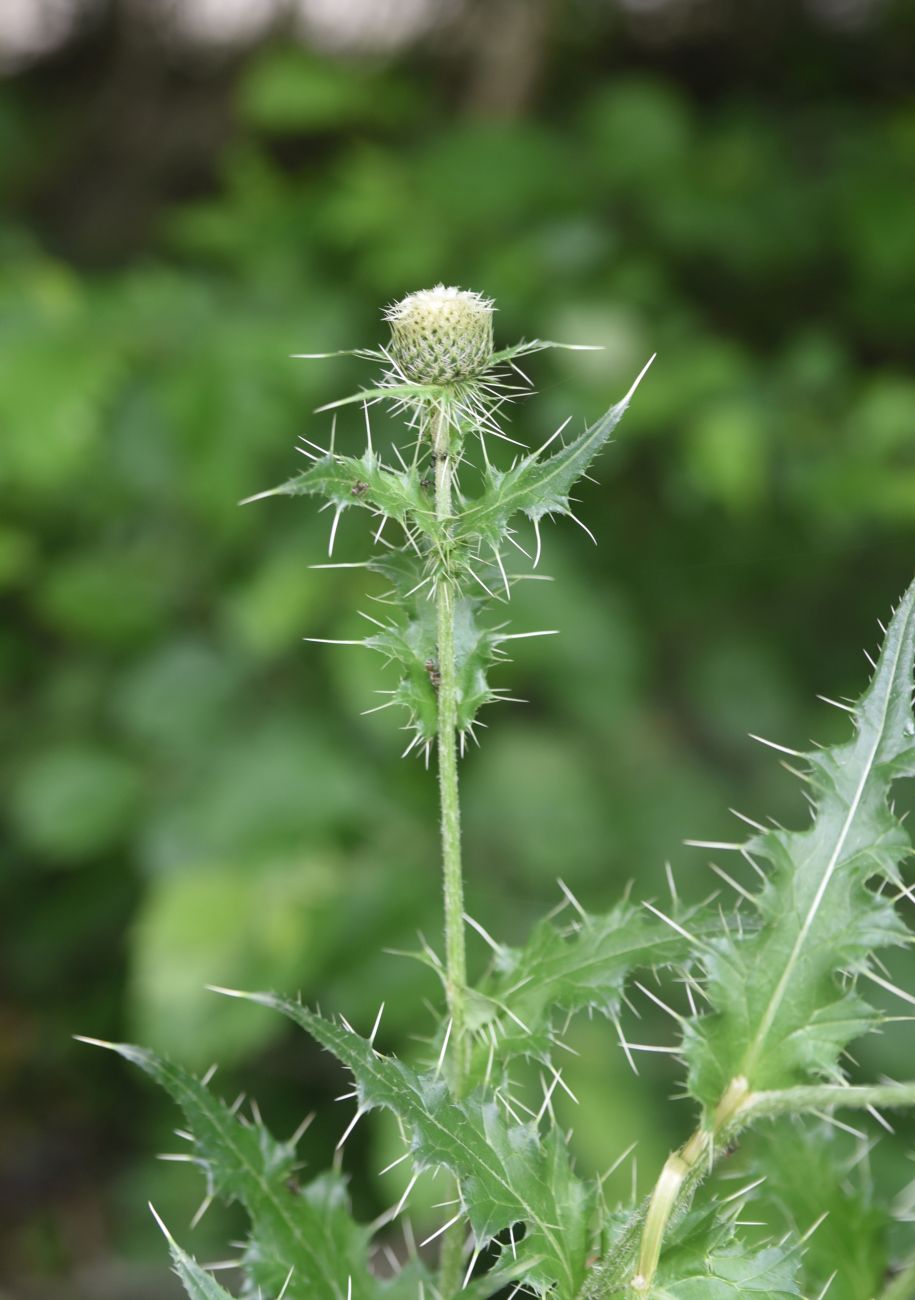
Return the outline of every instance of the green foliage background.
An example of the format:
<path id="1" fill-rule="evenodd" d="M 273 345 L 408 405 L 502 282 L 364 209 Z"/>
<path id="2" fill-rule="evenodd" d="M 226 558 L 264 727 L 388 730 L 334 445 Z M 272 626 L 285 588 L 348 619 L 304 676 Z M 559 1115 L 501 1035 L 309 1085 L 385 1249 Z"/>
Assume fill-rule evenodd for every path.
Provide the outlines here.
<path id="1" fill-rule="evenodd" d="M 522 642 L 499 682 L 531 702 L 498 710 L 463 770 L 470 911 L 501 939 L 516 943 L 565 879 L 594 911 L 610 908 L 631 876 L 645 895 L 661 888 L 668 858 L 685 894 L 700 898 L 716 884 L 702 852 L 681 847 L 683 837 L 734 838 L 728 809 L 801 818 L 796 792 L 748 730 L 794 745 L 839 736 L 842 722 L 813 697 L 860 693 L 876 625 L 911 577 L 915 526 L 915 222 L 915 99 L 900 70 L 912 14 L 888 4 L 863 31 L 829 30 L 788 4 L 748 33 L 739 22 L 660 39 L 606 7 L 568 2 L 544 29 L 540 79 L 518 104 L 490 107 L 467 90 L 479 48 L 420 44 L 390 58 L 325 56 L 283 39 L 214 61 L 157 47 L 142 54 L 148 79 L 130 80 L 136 55 L 108 28 L 0 84 L 0 602 L 0 727 L 3 781 L 0 1180 L 7 1296 L 164 1296 L 164 1251 L 144 1208 L 150 1198 L 177 1232 L 198 1200 L 192 1175 L 150 1162 L 152 1151 L 173 1148 L 171 1111 L 140 1082 L 72 1046 L 71 1032 L 144 1041 L 196 1067 L 218 1058 L 232 1088 L 253 1086 L 275 1130 L 322 1105 L 310 1155 L 326 1161 L 345 1119 L 326 1110 L 341 1081 L 332 1063 L 261 1011 L 205 993 L 204 983 L 298 991 L 367 1030 L 383 996 L 390 1043 L 429 1031 L 419 968 L 382 952 L 439 933 L 434 786 L 417 762 L 398 762 L 400 736 L 387 713 L 361 717 L 381 679 L 370 655 L 303 644 L 302 636 L 355 636 L 363 575 L 310 570 L 326 551 L 328 519 L 295 499 L 237 508 L 237 500 L 294 473 L 296 435 L 325 439 L 329 421 L 310 412 L 368 378 L 358 361 L 290 362 L 287 354 L 375 344 L 384 303 L 441 279 L 495 296 L 499 344 L 524 335 L 604 344 L 604 351 L 533 358 L 538 397 L 517 409 L 517 435 L 536 446 L 570 413 L 576 430 L 621 395 L 652 350 L 660 355 L 580 505 L 601 546 L 567 522 L 545 531 L 544 567 L 556 582 L 521 585 L 514 612 L 518 627 L 560 627 L 562 636 Z M 644 1188 L 689 1120 L 664 1102 L 676 1070 L 653 1056 L 635 1081 L 605 1023 L 578 1028 L 576 1147 L 587 1168 L 604 1166 L 637 1137 Z M 347 1146 L 358 1210 L 369 1217 L 398 1195 L 397 1173 L 378 1179 L 393 1138 L 381 1120 Z M 350 512 L 340 525 L 339 559 L 363 558 L 369 526 Z M 876 1153 L 891 1187 L 907 1182 L 904 1139 Z M 907 1072 L 889 1044 L 867 1044 L 869 1071 Z M 227 1226 L 214 1209 L 194 1235 L 199 1259 Z M 339 446 L 361 448 L 359 413 L 340 417 Z M 177 163 L 161 142 L 185 131 Z"/>

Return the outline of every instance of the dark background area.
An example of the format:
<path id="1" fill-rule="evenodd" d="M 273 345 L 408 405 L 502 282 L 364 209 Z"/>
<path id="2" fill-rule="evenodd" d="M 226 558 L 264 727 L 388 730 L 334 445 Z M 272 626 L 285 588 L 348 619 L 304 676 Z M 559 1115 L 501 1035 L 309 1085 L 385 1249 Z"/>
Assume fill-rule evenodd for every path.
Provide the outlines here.
<path id="1" fill-rule="evenodd" d="M 171 1107 L 115 1061 L 71 1042 L 71 1033 L 147 1042 L 199 1068 L 219 1059 L 226 1092 L 255 1089 L 268 1122 L 282 1133 L 317 1106 L 308 1159 L 325 1164 L 345 1121 L 334 1065 L 264 1012 L 207 994 L 205 983 L 296 990 L 367 1029 L 383 996 L 387 1042 L 405 1052 L 431 1025 L 420 967 L 382 952 L 439 935 L 434 786 L 386 713 L 361 717 L 385 679 L 369 655 L 303 644 L 303 636 L 359 636 L 360 572 L 321 572 L 328 523 L 308 501 L 236 502 L 292 474 L 296 435 L 325 439 L 329 421 L 310 412 L 371 378 L 359 360 L 289 361 L 289 353 L 375 345 L 383 336 L 379 309 L 407 291 L 445 281 L 493 295 L 501 345 L 525 335 L 604 345 L 602 352 L 544 354 L 529 364 L 539 392 L 515 412 L 517 436 L 538 444 L 569 414 L 576 429 L 621 396 L 651 351 L 659 356 L 580 504 L 600 547 L 567 521 L 545 531 L 544 567 L 557 581 L 521 584 L 515 627 L 560 627 L 562 636 L 522 642 L 498 683 L 531 702 L 491 711 L 483 743 L 463 766 L 469 910 L 510 942 L 558 898 L 557 875 L 594 911 L 611 906 L 629 878 L 643 896 L 661 892 L 668 859 L 685 894 L 701 898 L 718 882 L 684 838 L 734 839 L 740 826 L 726 809 L 803 819 L 798 789 L 748 730 L 797 746 L 842 735 L 842 718 L 814 697 L 859 694 L 883 617 L 912 576 L 915 529 L 915 7 L 876 0 L 734 3 L 712 0 L 305 0 L 301 2 L 4 0 L 0 13 L 0 694 L 3 838 L 0 883 L 0 1292 L 5 1300 L 145 1300 L 173 1294 L 148 1200 L 202 1261 L 220 1257 L 238 1221 L 215 1207 L 192 1234 L 185 1228 L 202 1192 L 194 1172 L 152 1160 L 176 1145 Z M 576 1143 L 584 1168 L 600 1169 L 637 1137 L 642 1191 L 690 1120 L 666 1101 L 677 1066 L 653 1056 L 634 1080 L 607 1024 L 578 1029 Z M 400 1171 L 379 1179 L 394 1137 L 380 1120 L 346 1146 L 358 1212 L 370 1217 L 398 1196 Z M 904 1073 L 913 1041 L 906 1025 L 860 1052 L 862 1072 Z M 905 1128 L 875 1153 L 876 1180 L 890 1198 L 912 1177 Z M 371 532 L 352 512 L 340 524 L 339 559 L 363 559 Z M 360 415 L 340 421 L 338 445 L 361 446 Z M 637 1035 L 673 1036 L 647 1014 Z"/>

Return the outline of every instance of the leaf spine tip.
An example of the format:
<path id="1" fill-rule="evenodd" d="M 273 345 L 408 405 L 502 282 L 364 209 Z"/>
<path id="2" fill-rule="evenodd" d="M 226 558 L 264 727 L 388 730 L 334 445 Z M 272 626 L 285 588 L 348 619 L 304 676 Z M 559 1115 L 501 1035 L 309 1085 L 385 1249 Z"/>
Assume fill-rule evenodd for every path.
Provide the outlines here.
<path id="1" fill-rule="evenodd" d="M 214 1198 L 214 1194 L 207 1194 L 201 1202 L 190 1223 L 190 1229 L 193 1230 L 197 1227 L 207 1213 L 213 1202 Z"/>
<path id="2" fill-rule="evenodd" d="M 158 1227 L 170 1245 L 174 1244 L 174 1240 L 168 1229 L 152 1203 L 148 1201 L 148 1208 Z"/>

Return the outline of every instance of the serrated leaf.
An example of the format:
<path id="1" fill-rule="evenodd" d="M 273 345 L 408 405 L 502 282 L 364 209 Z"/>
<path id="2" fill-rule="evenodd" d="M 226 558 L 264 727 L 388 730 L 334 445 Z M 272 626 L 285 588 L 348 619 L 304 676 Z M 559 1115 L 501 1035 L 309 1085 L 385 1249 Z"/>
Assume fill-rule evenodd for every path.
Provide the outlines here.
<path id="1" fill-rule="evenodd" d="M 294 1243 L 287 1229 L 287 1220 L 280 1222 L 266 1206 L 258 1214 L 247 1205 L 252 1221 L 251 1239 L 245 1254 L 245 1272 L 265 1295 L 278 1295 L 284 1284 L 291 1264 L 295 1270 L 287 1288 L 285 1300 L 304 1300 L 308 1297 L 319 1297 L 323 1300 L 371 1299 L 377 1295 L 379 1287 L 367 1266 L 370 1231 L 353 1220 L 346 1183 L 338 1173 L 327 1171 L 299 1187 L 290 1180 L 284 1187 L 293 1203 L 290 1217 L 296 1228 Z M 300 1240 L 307 1235 L 310 1249 L 304 1260 Z"/>
<path id="2" fill-rule="evenodd" d="M 402 470 L 384 466 L 371 448 L 358 458 L 326 454 L 317 459 L 311 467 L 278 486 L 248 498 L 249 502 L 272 496 L 292 496 L 315 495 L 324 497 L 341 510 L 351 507 L 361 507 L 389 517 L 404 526 L 410 523 L 431 538 L 438 538 L 439 530 L 430 498 L 422 486 L 419 472 L 414 468 Z"/>
<path id="3" fill-rule="evenodd" d="M 340 1175 L 327 1173 L 301 1188 L 293 1177 L 296 1160 L 293 1145 L 275 1140 L 261 1123 L 249 1122 L 240 1117 L 190 1073 L 144 1049 L 121 1043 L 109 1046 L 151 1076 L 181 1107 L 195 1143 L 195 1155 L 207 1178 L 208 1194 L 242 1202 L 251 1220 L 251 1238 L 245 1258 L 246 1272 L 266 1296 L 279 1294 L 291 1267 L 294 1271 L 286 1292 L 286 1300 L 346 1300 L 350 1283 L 352 1300 L 375 1300 L 378 1285 L 366 1266 L 369 1231 L 352 1220 L 344 1183 Z"/>
<path id="4" fill-rule="evenodd" d="M 208 1273 L 169 1236 L 168 1242 L 175 1272 L 181 1281 L 190 1300 L 233 1300 L 232 1296 Z"/>
<path id="5" fill-rule="evenodd" d="M 457 1177 L 468 1219 L 480 1245 L 519 1221 L 527 1226 L 519 1251 L 528 1263 L 527 1278 L 540 1287 L 554 1286 L 557 1300 L 572 1300 L 582 1284 L 590 1242 L 591 1194 L 573 1174 L 564 1140 L 554 1128 L 541 1136 L 535 1123 L 516 1123 L 498 1101 L 475 1095 L 457 1102 L 438 1073 L 418 1074 L 400 1061 L 377 1053 L 369 1041 L 298 1004 L 268 994 L 246 995 L 283 1013 L 310 1033 L 354 1073 L 361 1110 L 382 1106 L 396 1113 L 411 1133 L 414 1164 L 419 1168 L 444 1166 Z"/>
<path id="6" fill-rule="evenodd" d="M 437 734 L 437 681 L 438 675 L 436 609 L 423 593 L 418 593 L 405 607 L 394 611 L 382 629 L 365 639 L 363 644 L 399 665 L 403 673 L 393 699 L 409 709 L 413 726 L 423 743 Z M 489 687 L 486 672 L 498 656 L 498 634 L 480 625 L 476 617 L 478 602 L 468 597 L 454 599 L 454 628 L 457 726 L 460 733 L 472 723 L 479 709 L 496 697 Z"/>
<path id="7" fill-rule="evenodd" d="M 662 1255 L 657 1274 L 648 1294 L 650 1300 L 736 1300 L 749 1295 L 759 1300 L 798 1300 L 802 1295 L 797 1282 L 798 1265 L 796 1253 L 779 1246 L 757 1248 L 745 1246 L 735 1237 L 731 1223 L 719 1220 L 714 1207 L 688 1215 L 672 1234 Z"/>
<path id="8" fill-rule="evenodd" d="M 535 453 L 524 456 L 510 469 L 504 472 L 490 466 L 487 473 L 487 485 L 481 496 L 461 510 L 455 521 L 455 535 L 461 540 L 481 539 L 493 547 L 499 545 L 514 514 L 521 512 L 533 521 L 539 521 L 544 515 L 569 513 L 569 493 L 576 482 L 582 477 L 625 413 L 635 389 L 646 371 L 646 365 L 627 395 L 580 435 L 547 458 Z"/>
<path id="9" fill-rule="evenodd" d="M 555 1041 L 555 1022 L 559 1015 L 594 1009 L 611 1018 L 618 1014 L 626 980 L 635 969 L 678 962 L 694 955 L 690 939 L 644 909 L 624 903 L 604 915 L 583 915 L 565 927 L 546 919 L 537 925 L 523 948 L 498 947 L 491 972 L 471 994 L 470 1025 L 478 1028 L 492 1023 L 497 1029 L 500 1062 L 519 1054 L 547 1057 Z M 687 927 L 694 921 L 685 917 Z"/>
<path id="10" fill-rule="evenodd" d="M 391 400 L 396 403 L 423 404 L 432 407 L 450 398 L 457 384 L 426 384 L 408 381 L 403 383 L 387 383 L 363 389 L 317 408 L 319 413 L 337 409 L 353 404 L 370 405 L 383 400 Z"/>
<path id="11" fill-rule="evenodd" d="M 843 989 L 838 982 L 839 972 L 867 969 L 874 949 L 906 941 L 907 932 L 890 901 L 869 885 L 874 878 L 896 883 L 899 863 L 910 850 L 908 837 L 887 801 L 894 780 L 915 774 L 915 722 L 911 704 L 915 635 L 915 583 L 898 605 L 871 683 L 854 712 L 855 737 L 846 744 L 802 755 L 813 804 L 812 824 L 804 831 L 790 832 L 778 828 L 758 834 L 745 846 L 753 859 L 769 862 L 767 881 L 754 900 L 762 923 L 755 934 L 733 932 L 710 943 L 703 958 L 707 974 L 706 992 L 714 1011 L 690 1023 L 684 1039 L 692 1092 L 708 1106 L 714 1103 L 734 1075 L 745 1075 L 752 1090 L 790 1087 L 815 1077 L 840 1078 L 838 1055 L 851 1039 L 874 1026 L 879 1018 L 853 985 Z"/>
<path id="12" fill-rule="evenodd" d="M 668 1269 L 660 1268 L 657 1282 L 649 1293 L 652 1300 L 736 1300 L 751 1295 L 761 1300 L 789 1300 L 803 1296 L 794 1283 L 794 1270 L 782 1251 L 772 1248 L 756 1251 L 746 1251 L 738 1247 L 732 1247 L 689 1264 L 673 1265 Z"/>
<path id="13" fill-rule="evenodd" d="M 401 677 L 383 707 L 397 704 L 407 708 L 410 725 L 422 745 L 436 737 L 438 725 L 438 661 L 436 605 L 429 597 L 429 575 L 424 572 L 423 557 L 407 551 L 394 551 L 366 562 L 365 568 L 389 580 L 392 589 L 382 604 L 383 617 L 370 616 L 378 630 L 359 643 L 399 666 Z M 453 599 L 457 730 L 464 733 L 484 705 L 500 698 L 489 686 L 487 672 L 500 655 L 500 631 L 480 625 L 477 617 L 482 600 L 464 594 Z"/>

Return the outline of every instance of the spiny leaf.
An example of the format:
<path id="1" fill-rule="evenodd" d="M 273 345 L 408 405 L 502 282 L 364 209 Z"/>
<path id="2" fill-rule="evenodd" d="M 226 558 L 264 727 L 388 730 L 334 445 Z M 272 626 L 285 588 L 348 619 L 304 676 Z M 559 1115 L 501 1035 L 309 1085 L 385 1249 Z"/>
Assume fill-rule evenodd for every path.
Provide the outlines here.
<path id="1" fill-rule="evenodd" d="M 189 1256 L 174 1243 L 170 1247 L 176 1273 L 181 1281 L 190 1300 L 233 1300 L 235 1299 Z"/>
<path id="2" fill-rule="evenodd" d="M 521 342 L 494 352 L 485 371 L 468 379 L 437 383 L 402 379 L 402 373 L 393 364 L 390 352 L 365 349 L 324 354 L 296 354 L 300 359 L 318 359 L 342 355 L 351 355 L 380 362 L 389 366 L 388 374 L 381 384 L 365 388 L 317 408 L 319 413 L 355 404 L 374 404 L 380 401 L 391 401 L 400 409 L 422 408 L 431 409 L 446 407 L 455 409 L 459 415 L 469 416 L 472 424 L 473 414 L 485 412 L 486 404 L 479 401 L 479 394 L 483 383 L 503 389 L 499 367 L 520 357 L 548 349 L 583 351 L 600 350 L 600 346 L 563 343 L 534 339 Z"/>
<path id="3" fill-rule="evenodd" d="M 497 366 L 524 356 L 545 350 L 556 349 L 570 351 L 601 351 L 603 345 L 576 344 L 536 339 L 523 340 L 518 343 L 499 350 L 493 353 L 491 364 Z"/>
<path id="4" fill-rule="evenodd" d="M 366 638 L 362 644 L 401 666 L 403 673 L 393 700 L 409 709 L 413 726 L 422 741 L 432 740 L 437 731 L 437 682 L 438 674 L 436 612 L 434 604 L 421 593 L 406 608 L 392 611 L 387 623 L 376 633 Z M 457 722 L 459 731 L 465 730 L 473 721 L 480 708 L 497 697 L 489 688 L 486 671 L 499 656 L 498 633 L 479 625 L 476 618 L 478 602 L 465 596 L 454 599 L 454 628 L 457 689 Z"/>
<path id="5" fill-rule="evenodd" d="M 400 669 L 401 675 L 396 688 L 381 693 L 388 697 L 378 709 L 400 704 L 408 710 L 408 726 L 415 731 L 418 743 L 424 745 L 436 736 L 438 723 L 438 657 L 435 602 L 429 598 L 430 576 L 424 572 L 423 558 L 409 552 L 395 551 L 367 562 L 363 567 L 388 579 L 392 588 L 369 620 L 379 629 L 356 644 L 377 652 Z M 490 688 L 487 673 L 495 662 L 507 658 L 499 646 L 504 638 L 499 628 L 482 626 L 477 617 L 484 600 L 475 596 L 457 595 L 453 598 L 457 725 L 460 732 L 468 731 L 482 706 L 499 700 L 500 694 Z"/>
<path id="6" fill-rule="evenodd" d="M 752 1251 L 734 1245 L 716 1254 L 680 1260 L 673 1259 L 666 1267 L 662 1263 L 657 1280 L 649 1293 L 651 1300 L 738 1300 L 751 1294 L 761 1300 L 786 1300 L 803 1297 L 795 1284 L 796 1271 L 792 1263 L 778 1247 Z"/>
<path id="7" fill-rule="evenodd" d="M 144 1049 L 125 1044 L 99 1044 L 110 1048 L 148 1073 L 181 1107 L 194 1140 L 196 1158 L 206 1175 L 209 1195 L 243 1202 L 252 1222 L 251 1238 L 245 1259 L 246 1272 L 265 1295 L 278 1295 L 291 1268 L 294 1272 L 286 1292 L 287 1300 L 346 1300 L 351 1278 L 353 1300 L 374 1300 L 378 1289 L 365 1261 L 370 1233 L 351 1219 L 344 1183 L 338 1175 L 328 1173 L 302 1188 L 294 1181 L 295 1152 L 291 1143 L 277 1142 L 260 1122 L 250 1123 L 240 1117 L 190 1073 Z"/>
<path id="8" fill-rule="evenodd" d="M 584 432 L 549 457 L 543 458 L 539 452 L 522 457 L 510 470 L 503 472 L 491 467 L 488 471 L 488 484 L 482 495 L 459 513 L 456 522 L 456 537 L 463 539 L 479 538 L 491 545 L 499 545 L 513 516 L 520 511 L 533 521 L 539 521 L 545 514 L 569 514 L 569 494 L 576 481 L 582 477 L 623 416 L 635 390 L 648 367 L 646 365 L 625 397 Z"/>
<path id="9" fill-rule="evenodd" d="M 656 1277 L 648 1295 L 648 1300 L 738 1300 L 749 1295 L 760 1300 L 796 1300 L 803 1295 L 797 1283 L 798 1263 L 796 1254 L 780 1246 L 757 1248 L 748 1247 L 735 1238 L 733 1223 L 716 1217 L 716 1206 L 688 1215 L 671 1235 L 662 1256 Z"/>
<path id="10" fill-rule="evenodd" d="M 898 606 L 869 688 L 854 711 L 855 736 L 846 744 L 802 755 L 813 801 L 812 825 L 801 833 L 775 829 L 757 834 L 746 846 L 751 859 L 770 863 L 766 882 L 754 899 L 762 923 L 756 934 L 729 934 L 711 942 L 703 958 L 707 974 L 706 992 L 714 1012 L 690 1023 L 684 1039 L 692 1093 L 711 1106 L 734 1075 L 745 1075 L 752 1090 L 787 1088 L 815 1077 L 841 1078 L 837 1056 L 851 1039 L 874 1026 L 880 1018 L 853 987 L 839 987 L 839 972 L 867 970 L 874 949 L 906 941 L 907 932 L 892 903 L 869 885 L 874 878 L 896 884 L 899 863 L 910 850 L 908 837 L 887 802 L 890 785 L 899 777 L 915 774 L 915 725 L 911 701 L 915 637 L 915 583 Z"/>
<path id="11" fill-rule="evenodd" d="M 242 995 L 280 1011 L 308 1031 L 354 1073 L 360 1110 L 384 1107 L 394 1112 L 411 1132 L 414 1163 L 418 1168 L 444 1166 L 458 1178 L 465 1210 L 479 1245 L 520 1221 L 526 1225 L 526 1235 L 518 1250 L 528 1264 L 527 1280 L 541 1287 L 555 1286 L 556 1300 L 572 1300 L 582 1284 L 590 1242 L 591 1195 L 572 1173 L 568 1153 L 560 1133 L 551 1128 L 543 1137 L 534 1123 L 517 1123 L 497 1101 L 476 1094 L 459 1102 L 453 1098 L 443 1078 L 433 1073 L 418 1074 L 400 1061 L 377 1053 L 369 1041 L 298 1004 L 267 994 Z"/>
<path id="12" fill-rule="evenodd" d="M 472 995 L 470 1022 L 472 1028 L 494 1027 L 497 1033 L 499 1061 L 521 1054 L 547 1058 L 556 1039 L 558 1017 L 593 1008 L 611 1018 L 618 1015 L 627 977 L 638 968 L 683 961 L 693 955 L 691 939 L 645 910 L 625 903 L 602 915 L 583 914 L 570 925 L 560 926 L 547 919 L 537 925 L 523 949 L 498 946 L 491 971 Z M 694 918 L 687 917 L 686 926 L 694 925 Z M 696 927 L 705 933 L 707 928 L 696 922 Z"/>
<path id="13" fill-rule="evenodd" d="M 343 398 L 337 399 L 318 408 L 318 413 L 324 412 L 355 404 L 373 404 L 383 400 L 391 400 L 396 402 L 423 403 L 433 406 L 450 397 L 455 386 L 451 384 L 425 384 L 407 381 L 403 383 L 385 383 L 360 390 Z"/>
<path id="14" fill-rule="evenodd" d="M 391 518 L 403 526 L 411 525 L 432 538 L 437 538 L 440 532 L 430 500 L 422 485 L 419 471 L 414 468 L 401 470 L 384 466 L 371 448 L 367 448 L 362 457 L 343 457 L 328 453 L 321 455 L 311 467 L 278 486 L 246 499 L 248 503 L 270 496 L 291 496 L 314 495 L 323 496 L 341 510 L 351 507 L 362 507 Z"/>
<path id="15" fill-rule="evenodd" d="M 377 1296 L 379 1289 L 367 1266 L 370 1231 L 353 1220 L 345 1181 L 336 1172 L 326 1171 L 299 1187 L 290 1179 L 284 1188 L 291 1202 L 291 1216 L 295 1229 L 294 1238 L 286 1229 L 287 1220 L 279 1221 L 267 1206 L 257 1213 L 248 1205 L 252 1220 L 252 1233 L 245 1255 L 245 1272 L 266 1296 L 278 1294 L 284 1284 L 290 1265 L 295 1267 L 286 1292 L 286 1300 L 305 1300 L 310 1295 L 345 1300 L 350 1295 L 367 1300 Z M 311 1249 L 307 1253 L 302 1251 L 300 1239 L 306 1233 Z"/>
<path id="16" fill-rule="evenodd" d="M 175 1271 L 191 1300 L 233 1300 L 230 1294 L 216 1282 L 212 1275 L 199 1266 L 196 1261 L 179 1246 L 165 1227 L 158 1215 L 152 1210 L 154 1216 L 167 1240 Z"/>

